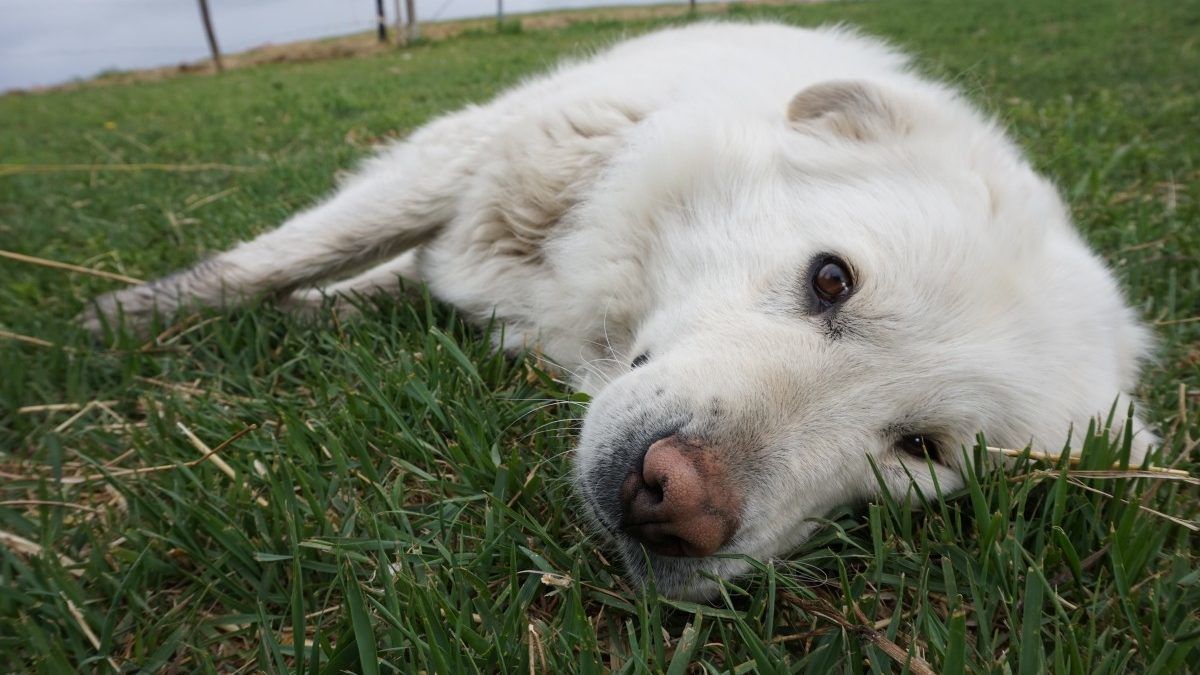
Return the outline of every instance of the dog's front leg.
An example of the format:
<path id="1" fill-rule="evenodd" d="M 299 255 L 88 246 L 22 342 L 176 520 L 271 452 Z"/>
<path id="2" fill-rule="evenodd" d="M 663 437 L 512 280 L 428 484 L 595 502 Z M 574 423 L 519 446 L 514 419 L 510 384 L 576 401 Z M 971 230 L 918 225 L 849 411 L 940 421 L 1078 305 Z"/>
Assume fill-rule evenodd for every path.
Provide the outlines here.
<path id="1" fill-rule="evenodd" d="M 282 295 L 346 271 L 360 269 L 385 258 L 393 257 L 430 239 L 451 216 L 452 204 L 440 194 L 426 194 L 399 180 L 395 172 L 375 170 L 359 176 L 326 201 L 291 218 L 281 226 L 186 269 L 148 283 L 102 295 L 78 318 L 90 331 L 99 332 L 105 323 L 114 324 L 120 316 L 134 330 L 146 328 L 156 315 L 168 318 L 184 308 L 237 306 L 257 297 Z"/>

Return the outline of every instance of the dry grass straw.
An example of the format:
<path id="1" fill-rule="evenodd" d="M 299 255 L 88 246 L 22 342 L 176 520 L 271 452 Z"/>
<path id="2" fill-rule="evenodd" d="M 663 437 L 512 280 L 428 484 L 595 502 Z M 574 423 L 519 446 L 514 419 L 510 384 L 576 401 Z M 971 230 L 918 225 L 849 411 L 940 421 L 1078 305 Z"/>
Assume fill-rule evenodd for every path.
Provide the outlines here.
<path id="1" fill-rule="evenodd" d="M 118 281 L 128 284 L 135 285 L 143 283 L 140 279 L 116 273 L 103 271 L 81 266 L 0 249 L 0 257 L 20 262 L 77 273 Z M 2 175 L 2 165 L 0 165 L 0 175 Z"/>
<path id="2" fill-rule="evenodd" d="M 239 483 L 248 490 L 250 489 L 246 481 L 240 478 L 236 470 L 216 454 L 216 450 L 210 448 L 186 426 L 181 422 L 177 422 L 177 426 L 195 448 L 202 453 L 203 458 L 207 458 L 221 471 L 231 479 Z M 269 507 L 269 502 L 264 498 L 259 496 L 254 499 L 258 505 L 265 508 Z M 227 443 L 217 447 L 224 447 Z M 244 432 L 250 430 L 247 428 Z"/>
<path id="3" fill-rule="evenodd" d="M 258 428 L 258 424 L 251 424 L 211 449 L 201 441 L 199 447 L 204 447 L 204 453 L 200 458 L 186 462 L 125 469 L 115 469 L 102 472 L 69 476 L 24 475 L 4 473 L 3 477 L 13 480 L 49 481 L 62 485 L 76 485 L 116 478 L 143 475 L 195 466 L 214 459 L 218 453 L 246 434 Z M 225 462 L 220 463 L 231 470 Z"/>
<path id="4" fill-rule="evenodd" d="M 247 172 L 259 170 L 258 168 L 217 163 L 178 164 L 156 163 L 103 163 L 101 164 L 0 164 L 0 176 L 71 172 L 98 172 L 103 171 L 126 172 L 156 171 L 163 172 L 191 172 L 214 171 Z"/>
<path id="5" fill-rule="evenodd" d="M 41 557 L 46 550 L 42 545 L 20 536 L 0 529 L 0 543 L 16 553 L 32 557 Z M 78 568 L 78 563 L 66 555 L 55 554 L 61 565 L 76 577 L 82 576 L 83 571 Z"/>
<path id="6" fill-rule="evenodd" d="M 785 592 L 780 595 L 784 600 L 798 607 L 807 613 L 819 616 L 833 622 L 864 643 L 871 644 L 882 651 L 897 664 L 903 664 L 911 672 L 917 675 L 932 675 L 936 673 L 929 663 L 915 653 L 911 655 L 902 647 L 886 637 L 864 619 L 863 624 L 856 624 L 847 619 L 835 608 L 824 601 L 812 601 L 806 600 L 790 592 Z"/>
<path id="7" fill-rule="evenodd" d="M 1070 474 L 1084 477 L 1095 478 L 1122 478 L 1143 477 L 1161 479 L 1188 479 L 1188 483 L 1195 481 L 1187 471 L 1172 468 L 1153 466 L 1142 468 L 1121 469 L 1115 465 L 1111 471 L 1082 471 L 1072 470 Z M 1045 453 L 1029 449 L 1020 450 L 987 446 L 989 452 L 1013 458 L 1027 458 L 1038 462 L 1055 463 L 1061 461 L 1061 455 Z M 1067 458 L 1068 464 L 1075 465 L 1080 463 L 1080 457 L 1073 455 Z"/>
<path id="8" fill-rule="evenodd" d="M 0 329 L 0 338 L 7 339 L 44 348 L 59 348 L 69 353 L 73 353 L 77 351 L 73 348 L 57 344 L 46 340 L 9 331 Z"/>
<path id="9" fill-rule="evenodd" d="M 17 414 L 49 413 L 77 411 L 86 406 L 90 406 L 93 404 L 102 404 L 110 406 L 119 403 L 114 400 L 109 400 L 105 401 L 94 401 L 86 403 L 55 403 L 24 406 L 17 409 Z"/>

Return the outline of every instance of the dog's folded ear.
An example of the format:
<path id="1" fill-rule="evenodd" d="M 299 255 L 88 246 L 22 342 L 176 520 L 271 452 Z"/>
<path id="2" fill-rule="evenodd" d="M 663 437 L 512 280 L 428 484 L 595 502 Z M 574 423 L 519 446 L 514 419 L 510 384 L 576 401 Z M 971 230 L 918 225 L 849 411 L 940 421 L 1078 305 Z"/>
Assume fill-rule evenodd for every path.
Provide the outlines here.
<path id="1" fill-rule="evenodd" d="M 912 127 L 911 110 L 907 103 L 883 87 L 867 81 L 851 80 L 833 80 L 810 86 L 794 96 L 788 105 L 787 118 L 792 127 L 805 132 L 831 132 L 839 136 L 860 141 L 869 141 L 908 134 Z"/>

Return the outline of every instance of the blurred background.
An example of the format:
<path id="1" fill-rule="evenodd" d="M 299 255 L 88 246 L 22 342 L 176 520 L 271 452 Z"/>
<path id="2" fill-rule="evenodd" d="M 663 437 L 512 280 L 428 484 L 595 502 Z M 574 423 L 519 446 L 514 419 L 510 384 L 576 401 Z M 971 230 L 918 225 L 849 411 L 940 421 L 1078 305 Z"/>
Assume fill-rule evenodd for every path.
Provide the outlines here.
<path id="1" fill-rule="evenodd" d="M 93 76 L 103 72 L 191 64 L 210 56 L 199 0 L 1 0 L 0 5 L 0 91 L 53 85 Z M 530 13 L 553 9 L 573 9 L 597 6 L 661 4 L 661 0 L 409 0 L 280 0 L 206 0 L 218 49 L 227 54 L 264 46 L 378 30 L 378 12 L 382 11 L 389 40 L 406 39 L 408 26 L 396 31 L 397 22 L 408 24 L 406 4 L 410 4 L 418 24 L 464 18 Z"/>

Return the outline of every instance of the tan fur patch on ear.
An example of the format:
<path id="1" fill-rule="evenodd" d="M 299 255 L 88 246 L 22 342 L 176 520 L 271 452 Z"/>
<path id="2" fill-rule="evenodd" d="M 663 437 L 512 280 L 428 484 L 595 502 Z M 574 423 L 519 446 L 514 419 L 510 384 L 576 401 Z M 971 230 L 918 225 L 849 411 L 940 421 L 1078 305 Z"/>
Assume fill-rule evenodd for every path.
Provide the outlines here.
<path id="1" fill-rule="evenodd" d="M 908 132 L 910 124 L 899 111 L 897 107 L 880 88 L 869 83 L 858 81 L 830 81 L 814 85 L 800 92 L 791 99 L 787 113 L 792 125 L 802 130 L 816 127 L 824 127 L 843 137 L 861 141 L 876 140 L 888 135 L 902 135 Z"/>

